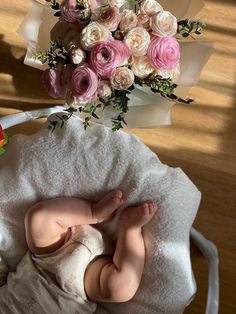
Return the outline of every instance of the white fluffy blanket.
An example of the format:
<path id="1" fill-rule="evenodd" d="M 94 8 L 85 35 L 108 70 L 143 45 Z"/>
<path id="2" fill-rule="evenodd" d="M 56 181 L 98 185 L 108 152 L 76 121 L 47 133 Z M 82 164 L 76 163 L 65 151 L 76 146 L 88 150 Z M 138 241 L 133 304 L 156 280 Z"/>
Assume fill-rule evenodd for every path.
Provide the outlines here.
<path id="1" fill-rule="evenodd" d="M 98 125 L 94 125 L 85 131 L 78 117 L 71 117 L 62 129 L 58 128 L 52 133 L 47 130 L 47 122 L 39 132 L 31 136 L 19 135 L 11 138 L 5 154 L 0 157 L 0 257 L 4 259 L 10 270 L 14 270 L 27 249 L 24 234 L 24 216 L 27 208 L 39 200 L 63 196 L 76 196 L 93 200 L 98 200 L 109 191 L 118 187 L 126 193 L 127 199 L 124 206 L 148 200 L 158 201 L 160 208 L 154 219 L 144 228 L 144 234 L 146 246 L 146 263 L 141 285 L 134 299 L 129 302 L 121 304 L 105 304 L 98 306 L 97 313 L 155 314 L 160 313 L 176 314 L 182 312 L 195 292 L 195 288 L 190 259 L 189 242 L 189 232 L 197 211 L 200 199 L 200 193 L 181 169 L 168 167 L 160 162 L 157 156 L 136 137 L 125 133 L 121 131 L 114 133 L 109 129 Z M 112 221 L 109 233 L 112 229 L 115 237 L 117 220 Z M 7 270 L 2 266 L 2 272 Z"/>

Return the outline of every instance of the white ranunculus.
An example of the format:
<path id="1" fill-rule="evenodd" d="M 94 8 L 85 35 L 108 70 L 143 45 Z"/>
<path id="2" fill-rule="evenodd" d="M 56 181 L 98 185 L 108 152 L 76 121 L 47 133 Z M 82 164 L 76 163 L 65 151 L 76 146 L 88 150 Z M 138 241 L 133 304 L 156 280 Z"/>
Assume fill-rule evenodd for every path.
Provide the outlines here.
<path id="1" fill-rule="evenodd" d="M 142 56 L 138 57 L 134 57 L 133 62 L 131 69 L 136 76 L 142 79 L 145 78 L 154 71 L 154 69 L 149 62 L 148 58 L 145 56 Z"/>
<path id="2" fill-rule="evenodd" d="M 111 78 L 111 84 L 113 88 L 120 90 L 127 90 L 134 82 L 134 75 L 132 71 L 126 67 L 118 67 L 114 72 Z"/>
<path id="3" fill-rule="evenodd" d="M 155 0 L 143 0 L 140 6 L 140 11 L 142 15 L 147 15 L 151 16 L 158 13 L 159 12 L 163 10 L 162 6 Z"/>
<path id="4" fill-rule="evenodd" d="M 138 19 L 137 16 L 133 10 L 129 10 L 127 9 L 123 11 L 121 15 L 121 20 L 119 26 L 120 30 L 125 31 L 127 31 L 137 26 Z"/>
<path id="5" fill-rule="evenodd" d="M 131 51 L 131 53 L 135 56 L 143 56 L 146 54 L 148 47 L 150 43 L 150 36 L 146 29 L 145 29 L 142 27 L 135 27 L 128 32 L 124 39 L 124 41 Z"/>
<path id="6" fill-rule="evenodd" d="M 168 11 L 163 11 L 159 13 L 152 16 L 150 21 L 150 25 L 154 34 L 161 37 L 166 36 L 172 36 L 176 35 L 177 31 L 177 18 Z"/>
<path id="7" fill-rule="evenodd" d="M 107 39 L 111 37 L 112 37 L 111 33 L 107 28 L 100 24 L 96 22 L 91 22 L 82 30 L 81 37 L 81 43 L 82 47 L 86 50 L 90 50 L 99 42 Z"/>
<path id="8" fill-rule="evenodd" d="M 178 64 L 175 69 L 167 70 L 159 69 L 155 71 L 156 73 L 164 78 L 170 78 L 174 81 L 175 81 L 180 77 L 181 71 L 180 64 Z"/>

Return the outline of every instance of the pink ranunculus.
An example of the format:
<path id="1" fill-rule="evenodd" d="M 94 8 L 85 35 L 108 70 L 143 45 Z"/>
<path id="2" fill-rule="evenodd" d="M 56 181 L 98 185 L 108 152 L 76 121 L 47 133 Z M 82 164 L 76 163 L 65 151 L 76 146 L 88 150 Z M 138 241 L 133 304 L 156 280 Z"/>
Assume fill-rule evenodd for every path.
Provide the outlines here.
<path id="1" fill-rule="evenodd" d="M 157 69 L 161 69 L 170 70 L 176 67 L 180 60 L 180 49 L 178 41 L 173 37 L 158 37 L 154 36 L 152 39 L 147 52 L 147 55 L 152 66 L 156 68 Z"/>
<path id="2" fill-rule="evenodd" d="M 66 96 L 67 90 L 66 86 L 63 82 L 62 79 L 61 72 L 55 69 L 48 69 L 43 72 L 42 80 L 43 78 L 43 84 L 47 92 L 51 97 L 56 98 L 60 98 L 64 99 Z"/>
<path id="3" fill-rule="evenodd" d="M 76 22 L 78 21 L 81 15 L 81 10 L 78 5 L 76 0 L 63 0 L 63 1 L 60 6 L 61 17 L 66 21 L 71 23 Z"/>
<path id="4" fill-rule="evenodd" d="M 112 39 L 108 39 L 97 44 L 92 50 L 90 56 L 90 66 L 99 76 L 104 77 L 111 77 L 114 70 L 118 67 L 123 65 L 127 63 L 130 55 L 130 52 L 126 44 L 121 41 Z"/>
<path id="5" fill-rule="evenodd" d="M 98 78 L 96 74 L 94 72 L 87 64 L 83 64 L 83 65 L 77 67 L 74 71 L 72 76 L 72 80 L 71 84 L 72 88 L 72 92 L 73 96 L 77 97 L 83 100 L 84 101 L 88 101 L 93 97 L 97 90 L 98 86 Z"/>

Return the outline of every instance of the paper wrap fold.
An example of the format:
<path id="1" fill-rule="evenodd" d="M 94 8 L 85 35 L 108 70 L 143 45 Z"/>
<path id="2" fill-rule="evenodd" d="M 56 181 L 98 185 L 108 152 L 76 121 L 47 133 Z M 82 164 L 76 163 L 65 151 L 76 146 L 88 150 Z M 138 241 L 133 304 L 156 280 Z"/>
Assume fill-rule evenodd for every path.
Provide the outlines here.
<path id="1" fill-rule="evenodd" d="M 19 34 L 24 37 L 27 42 L 27 51 L 24 62 L 27 65 L 43 70 L 47 68 L 47 64 L 42 64 L 39 60 L 35 60 L 35 53 L 41 50 L 45 50 L 49 47 L 50 39 L 50 31 L 58 20 L 58 18 L 53 16 L 53 11 L 49 7 L 42 4 L 35 0 L 31 0 L 31 6 L 28 14 L 23 21 L 18 30 Z M 137 87 L 130 96 L 130 100 L 129 105 L 130 109 L 126 116 L 126 120 L 128 127 L 155 127 L 159 125 L 164 125 L 171 124 L 171 108 L 175 103 L 151 92 L 149 88 Z M 181 48 L 181 74 L 177 82 L 178 86 L 175 93 L 180 97 L 186 97 L 191 87 L 196 85 L 200 74 L 202 70 L 213 50 L 213 46 L 211 42 L 199 41 L 185 41 L 180 42 Z M 204 5 L 202 0 L 182 0 L 179 2 L 168 0 L 160 0 L 159 2 L 165 10 L 171 11 L 179 20 L 192 17 L 198 13 L 202 9 Z M 101 118 L 98 122 L 111 127 L 111 119 L 115 114 L 114 109 L 107 107 L 102 114 Z"/>

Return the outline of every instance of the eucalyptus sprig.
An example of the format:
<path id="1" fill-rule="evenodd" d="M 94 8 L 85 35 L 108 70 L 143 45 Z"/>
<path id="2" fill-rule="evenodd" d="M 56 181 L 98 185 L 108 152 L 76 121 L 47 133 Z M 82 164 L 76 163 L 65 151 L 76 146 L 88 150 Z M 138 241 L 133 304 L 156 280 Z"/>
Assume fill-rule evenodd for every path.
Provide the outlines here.
<path id="1" fill-rule="evenodd" d="M 131 94 L 131 90 L 135 88 L 134 87 L 133 85 L 128 89 L 130 90 L 121 90 L 113 89 L 111 95 L 107 100 L 103 102 L 105 106 L 111 106 L 118 111 L 118 115 L 117 116 L 112 118 L 112 131 L 116 131 L 124 127 L 124 123 L 126 126 L 125 115 L 129 109 L 128 103 L 130 99 L 127 95 Z"/>
<path id="2" fill-rule="evenodd" d="M 192 35 L 190 34 L 194 34 L 198 35 L 202 34 L 203 31 L 206 26 L 206 24 L 200 20 L 194 20 L 187 19 L 179 21 L 178 22 L 178 26 L 177 33 L 186 38 L 187 37 Z"/>
<path id="3" fill-rule="evenodd" d="M 72 116 L 72 115 L 73 114 L 69 115 L 66 114 L 61 116 L 57 115 L 55 116 L 60 120 L 49 120 L 49 124 L 48 129 L 52 132 L 54 132 L 57 127 L 58 127 L 62 128 L 67 120 Z"/>
<path id="4" fill-rule="evenodd" d="M 47 62 L 50 68 L 55 68 L 58 64 L 58 63 L 62 62 L 62 61 L 70 64 L 71 63 L 70 56 L 60 43 L 59 41 L 55 41 L 51 40 L 50 43 L 51 45 L 47 50 L 43 51 L 38 51 L 35 55 L 35 59 L 36 59 L 40 60 L 43 64 Z"/>
<path id="5" fill-rule="evenodd" d="M 84 120 L 83 124 L 85 129 L 90 126 L 90 122 L 92 118 L 99 119 L 98 115 L 96 113 L 97 109 L 101 107 L 102 105 L 100 103 L 96 104 L 91 103 L 93 104 L 88 104 L 84 107 L 80 107 L 78 108 L 79 112 L 85 113 L 86 114 Z"/>
<path id="6" fill-rule="evenodd" d="M 161 76 L 154 73 L 152 73 L 145 79 L 141 79 L 137 78 L 135 82 L 136 83 L 141 86 L 146 86 L 150 87 L 151 91 L 154 93 L 158 93 L 163 97 L 175 101 L 182 103 L 189 104 L 193 102 L 193 99 L 183 99 L 174 94 L 175 89 L 178 85 L 173 82 L 171 78 L 164 78 Z"/>

